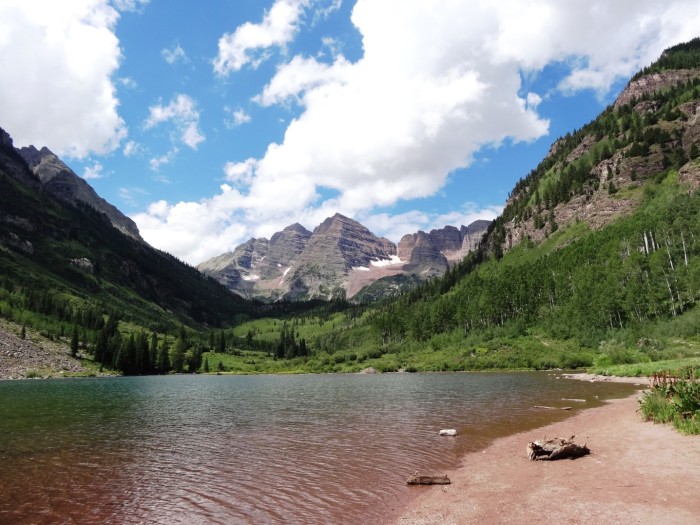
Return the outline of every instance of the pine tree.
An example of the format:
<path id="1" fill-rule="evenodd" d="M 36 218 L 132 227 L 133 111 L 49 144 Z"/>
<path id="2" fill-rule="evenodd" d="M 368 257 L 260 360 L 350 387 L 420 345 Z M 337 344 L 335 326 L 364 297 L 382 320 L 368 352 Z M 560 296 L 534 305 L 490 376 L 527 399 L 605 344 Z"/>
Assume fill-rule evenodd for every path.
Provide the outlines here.
<path id="1" fill-rule="evenodd" d="M 149 373 L 158 373 L 158 357 L 159 359 L 158 351 L 158 334 L 154 331 L 151 336 L 151 340 L 149 350 Z"/>
<path id="2" fill-rule="evenodd" d="M 71 351 L 71 356 L 75 358 L 77 357 L 78 350 L 79 346 L 79 341 L 78 330 L 77 325 L 73 325 L 70 347 Z"/>
<path id="3" fill-rule="evenodd" d="M 158 354 L 157 365 L 157 372 L 160 374 L 164 374 L 168 373 L 171 369 L 169 351 L 169 344 L 166 336 L 164 336 L 163 342 L 161 346 Z"/>
<path id="4" fill-rule="evenodd" d="M 223 330 L 221 330 L 220 333 L 218 349 L 219 354 L 220 353 L 225 353 L 226 351 L 226 343 L 225 334 Z"/>
<path id="5" fill-rule="evenodd" d="M 690 159 L 693 160 L 699 157 L 700 155 L 700 151 L 697 144 L 694 142 L 691 146 L 689 154 Z"/>
<path id="6" fill-rule="evenodd" d="M 185 348 L 186 342 L 182 339 L 178 339 L 175 345 L 174 349 L 172 353 L 172 363 L 171 361 L 172 368 L 175 373 L 182 373 L 184 369 L 185 359 Z"/>

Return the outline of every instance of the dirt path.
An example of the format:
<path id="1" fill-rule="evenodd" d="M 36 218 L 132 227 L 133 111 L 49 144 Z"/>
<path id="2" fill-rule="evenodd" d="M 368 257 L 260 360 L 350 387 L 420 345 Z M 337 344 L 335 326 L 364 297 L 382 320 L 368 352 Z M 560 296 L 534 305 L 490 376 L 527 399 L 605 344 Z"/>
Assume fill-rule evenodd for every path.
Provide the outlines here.
<path id="1" fill-rule="evenodd" d="M 670 427 L 643 422 L 636 411 L 638 406 L 637 397 L 633 396 L 597 408 L 584 411 L 562 422 L 497 440 L 484 451 L 467 455 L 459 469 L 449 474 L 452 484 L 448 486 L 415 487 L 420 494 L 394 523 L 398 525 L 439 524 L 534 524 L 545 523 L 568 524 L 641 524 L 656 523 L 697 525 L 700 521 L 700 436 L 682 436 Z M 576 434 L 576 443 L 587 443 L 593 454 L 579 459 L 550 462 L 530 462 L 525 455 L 526 442 L 545 437 L 569 437 Z"/>

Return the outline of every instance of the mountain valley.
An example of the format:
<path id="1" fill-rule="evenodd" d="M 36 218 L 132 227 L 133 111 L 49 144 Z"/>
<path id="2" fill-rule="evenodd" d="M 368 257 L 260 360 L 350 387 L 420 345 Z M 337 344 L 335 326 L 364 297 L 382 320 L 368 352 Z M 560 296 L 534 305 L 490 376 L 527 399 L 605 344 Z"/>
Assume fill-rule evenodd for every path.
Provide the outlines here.
<path id="1" fill-rule="evenodd" d="M 132 221 L 108 205 L 47 149 L 15 149 L 7 132 L 0 132 L 0 316 L 37 336 L 75 348 L 75 355 L 106 369 L 128 374 L 183 372 L 256 373 L 450 370 L 585 368 L 607 371 L 629 364 L 664 367 L 666 363 L 699 364 L 698 343 L 700 279 L 700 38 L 667 50 L 659 60 L 633 77 L 619 98 L 590 123 L 556 140 L 542 162 L 514 186 L 502 214 L 494 221 L 406 234 L 396 246 L 350 218 L 336 213 L 311 231 L 296 223 L 268 238 L 253 239 L 200 265 L 201 272 L 145 244 Z M 29 366 L 13 366 L 34 375 Z"/>

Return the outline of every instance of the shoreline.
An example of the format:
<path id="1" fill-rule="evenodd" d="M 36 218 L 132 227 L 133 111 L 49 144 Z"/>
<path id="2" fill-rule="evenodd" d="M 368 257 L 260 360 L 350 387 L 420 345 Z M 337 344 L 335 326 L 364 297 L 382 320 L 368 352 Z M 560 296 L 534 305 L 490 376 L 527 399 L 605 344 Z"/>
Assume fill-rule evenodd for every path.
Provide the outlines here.
<path id="1" fill-rule="evenodd" d="M 625 398 L 608 401 L 602 406 L 583 410 L 561 421 L 528 431 L 497 439 L 486 448 L 463 457 L 458 468 L 447 473 L 452 484 L 443 486 L 415 487 L 415 496 L 386 523 L 393 525 L 413 525 L 474 523 L 491 524 L 509 523 L 525 525 L 546 522 L 586 524 L 616 524 L 661 522 L 682 525 L 697 523 L 700 507 L 696 489 L 700 484 L 700 438 L 682 435 L 671 427 L 642 421 L 637 411 L 639 392 Z M 575 460 L 531 461 L 525 457 L 527 442 L 542 438 L 569 437 L 574 435 L 576 444 L 585 444 L 592 450 L 590 455 Z M 616 378 L 622 382 L 642 383 L 646 378 Z M 577 380 L 598 380 L 582 374 L 573 374 Z M 606 375 L 599 380 L 615 381 Z"/>

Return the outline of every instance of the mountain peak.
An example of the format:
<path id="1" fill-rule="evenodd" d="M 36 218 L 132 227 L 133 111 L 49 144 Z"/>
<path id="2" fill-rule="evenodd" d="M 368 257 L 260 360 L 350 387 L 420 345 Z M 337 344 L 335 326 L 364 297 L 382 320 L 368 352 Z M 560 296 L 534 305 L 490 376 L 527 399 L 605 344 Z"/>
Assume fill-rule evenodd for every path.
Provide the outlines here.
<path id="1" fill-rule="evenodd" d="M 35 146 L 31 145 L 16 150 L 25 161 L 31 170 L 39 179 L 43 187 L 56 197 L 64 201 L 74 204 L 81 202 L 106 215 L 114 227 L 133 238 L 142 241 L 136 224 L 129 218 L 124 215 L 115 207 L 99 196 L 87 182 L 76 174 L 47 147 L 42 147 L 39 151 Z"/>

